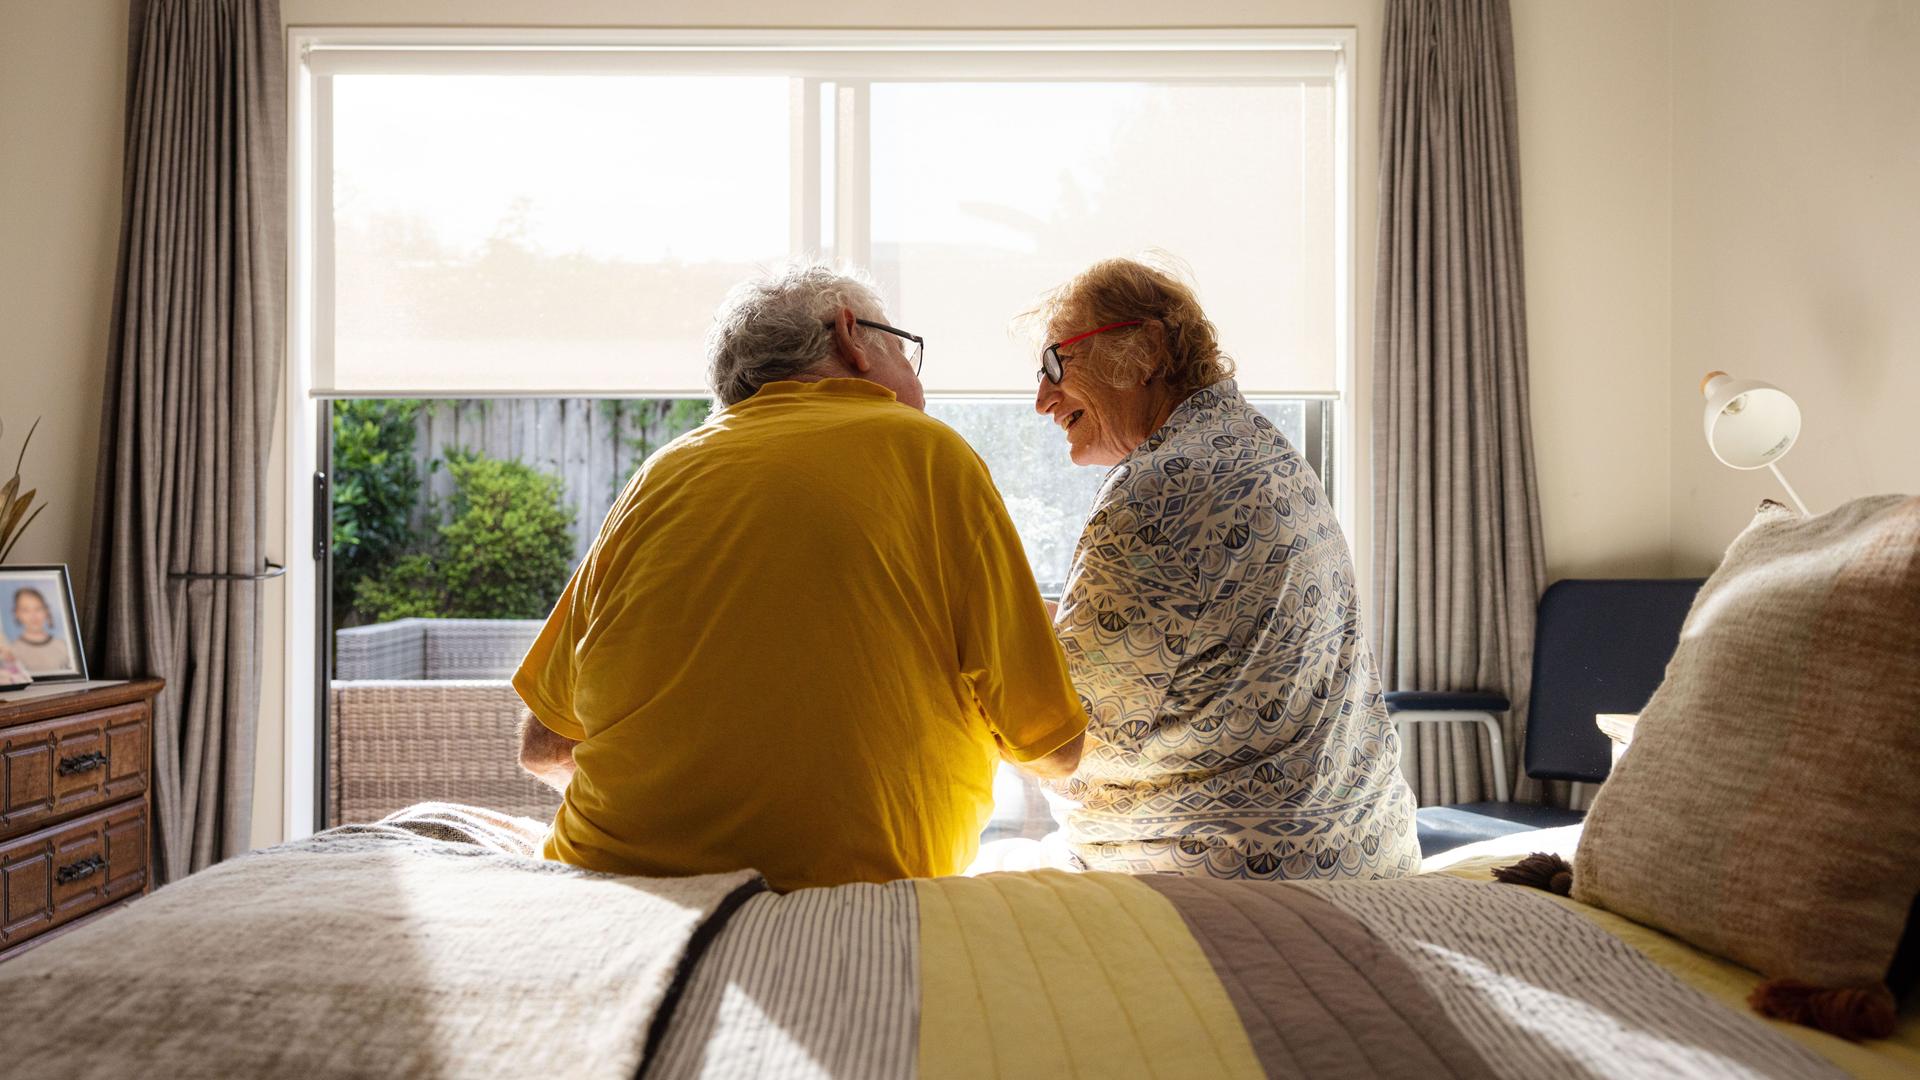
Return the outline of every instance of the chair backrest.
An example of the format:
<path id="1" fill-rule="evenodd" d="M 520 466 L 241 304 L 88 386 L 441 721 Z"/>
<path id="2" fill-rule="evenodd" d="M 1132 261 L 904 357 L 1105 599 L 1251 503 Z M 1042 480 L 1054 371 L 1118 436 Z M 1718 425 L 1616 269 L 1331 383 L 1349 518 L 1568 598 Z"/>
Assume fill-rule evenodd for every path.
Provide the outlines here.
<path id="1" fill-rule="evenodd" d="M 447 680 L 478 679 L 484 680 L 511 679 L 544 625 L 543 620 L 425 619 L 425 678 Z"/>
<path id="2" fill-rule="evenodd" d="M 347 681 L 427 678 L 425 643 L 425 619 L 410 618 L 335 631 L 334 679 Z"/>
<path id="3" fill-rule="evenodd" d="M 1703 579 L 1665 580 L 1562 580 L 1548 588 L 1539 603 L 1524 765 L 1527 774 L 1535 778 L 1601 782 L 1610 772 L 1611 744 L 1594 722 L 1598 713 L 1636 713 L 1642 709 L 1660 683 L 1678 644 L 1681 628 Z"/>

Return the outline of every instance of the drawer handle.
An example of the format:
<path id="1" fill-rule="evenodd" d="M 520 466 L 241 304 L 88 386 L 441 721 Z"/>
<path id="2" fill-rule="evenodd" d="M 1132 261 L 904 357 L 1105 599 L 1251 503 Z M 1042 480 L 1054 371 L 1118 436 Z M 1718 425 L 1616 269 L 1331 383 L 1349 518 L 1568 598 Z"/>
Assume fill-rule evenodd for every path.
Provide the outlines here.
<path id="1" fill-rule="evenodd" d="M 100 750 L 64 758 L 59 762 L 58 770 L 61 775 L 69 775 L 87 772 L 101 767 L 108 763 L 108 755 Z"/>
<path id="2" fill-rule="evenodd" d="M 105 868 L 107 859 L 100 855 L 93 855 L 58 869 L 55 882 L 62 885 L 89 877 Z"/>

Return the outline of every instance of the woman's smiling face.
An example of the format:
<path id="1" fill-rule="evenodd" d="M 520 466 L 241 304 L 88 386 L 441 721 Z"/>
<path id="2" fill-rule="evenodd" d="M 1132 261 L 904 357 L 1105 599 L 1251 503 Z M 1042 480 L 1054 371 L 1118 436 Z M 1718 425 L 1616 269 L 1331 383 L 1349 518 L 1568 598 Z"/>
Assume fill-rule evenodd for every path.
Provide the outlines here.
<path id="1" fill-rule="evenodd" d="M 1043 368 L 1034 408 L 1062 428 L 1075 464 L 1115 466 L 1166 425 L 1181 401 L 1197 389 L 1232 377 L 1232 365 L 1219 350 L 1215 330 L 1191 289 L 1174 274 L 1132 259 L 1118 258 L 1099 261 L 1050 293 L 1030 315 L 1045 323 L 1045 341 L 1055 343 L 1042 353 Z M 1049 367 L 1062 377 L 1057 384 L 1044 374 Z M 1053 351 L 1061 362 L 1054 367 L 1046 351 Z"/>
<path id="2" fill-rule="evenodd" d="M 1099 352 L 1094 336 L 1089 336 L 1058 349 L 1063 380 L 1057 385 L 1043 374 L 1036 394 L 1035 409 L 1061 427 L 1068 440 L 1071 460 L 1077 465 L 1110 466 L 1117 464 L 1150 437 L 1168 418 L 1178 401 L 1165 380 L 1153 374 L 1132 385 L 1117 385 Z M 1086 331 L 1057 323 L 1049 327 L 1053 341 L 1066 341 Z M 1124 333 L 1139 323 L 1109 329 Z"/>
<path id="3" fill-rule="evenodd" d="M 1105 383 L 1088 368 L 1088 342 L 1080 342 L 1061 352 L 1063 381 L 1057 385 L 1042 376 L 1036 397 L 1036 411 L 1047 416 L 1062 429 L 1068 442 L 1071 460 L 1078 465 L 1115 465 L 1150 435 L 1153 428 L 1140 429 L 1149 421 L 1140 416 L 1144 403 L 1132 400 L 1145 397 L 1144 388 L 1118 388 Z"/>

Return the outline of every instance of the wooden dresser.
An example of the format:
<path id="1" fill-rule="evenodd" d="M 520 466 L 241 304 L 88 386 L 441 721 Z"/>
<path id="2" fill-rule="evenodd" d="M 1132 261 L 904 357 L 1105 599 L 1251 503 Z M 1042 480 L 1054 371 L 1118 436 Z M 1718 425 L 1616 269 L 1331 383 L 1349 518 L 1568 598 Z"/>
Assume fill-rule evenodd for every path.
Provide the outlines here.
<path id="1" fill-rule="evenodd" d="M 0 962 L 144 893 L 149 889 L 152 701 L 163 685 L 160 680 L 143 680 L 0 702 Z"/>

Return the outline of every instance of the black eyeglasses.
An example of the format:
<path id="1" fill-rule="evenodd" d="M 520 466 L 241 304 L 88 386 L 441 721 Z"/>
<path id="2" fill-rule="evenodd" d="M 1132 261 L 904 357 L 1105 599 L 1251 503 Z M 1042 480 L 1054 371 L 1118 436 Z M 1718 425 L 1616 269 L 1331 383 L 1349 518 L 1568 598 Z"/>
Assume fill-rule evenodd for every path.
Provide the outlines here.
<path id="1" fill-rule="evenodd" d="M 895 335 L 913 343 L 912 361 L 916 378 L 920 374 L 924 357 L 924 337 L 884 324 L 863 319 L 855 319 L 858 325 L 883 331 Z"/>

